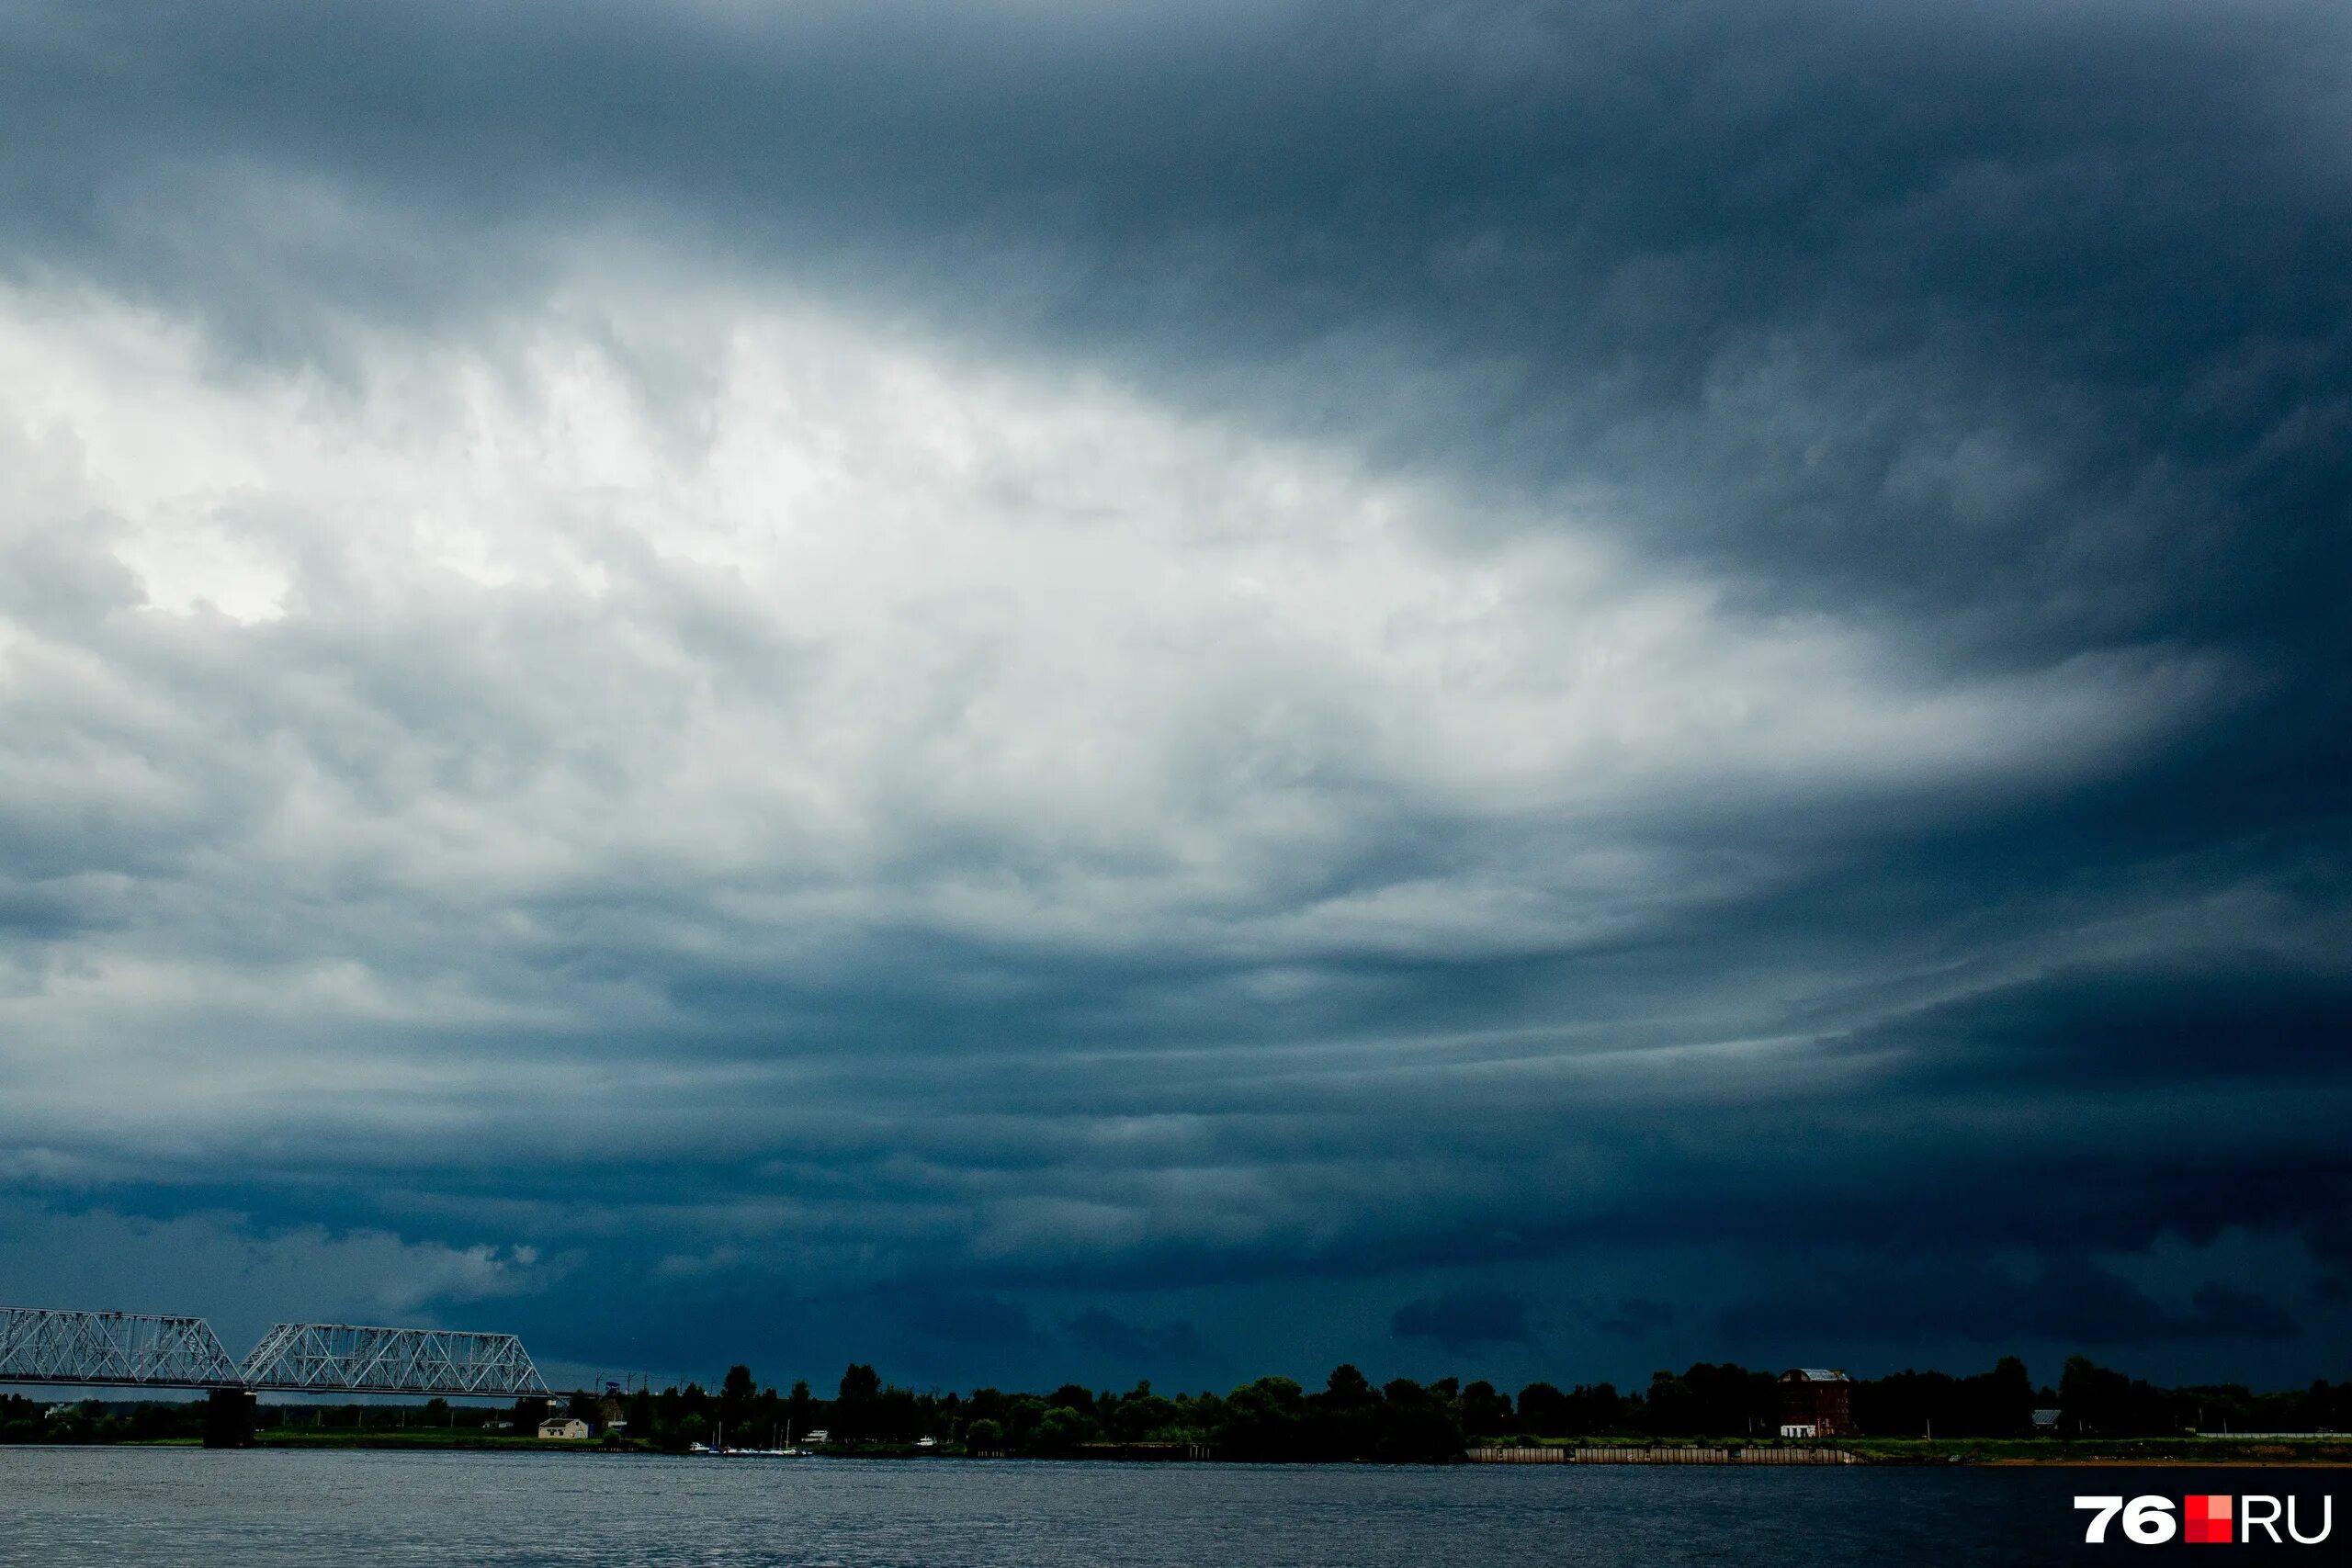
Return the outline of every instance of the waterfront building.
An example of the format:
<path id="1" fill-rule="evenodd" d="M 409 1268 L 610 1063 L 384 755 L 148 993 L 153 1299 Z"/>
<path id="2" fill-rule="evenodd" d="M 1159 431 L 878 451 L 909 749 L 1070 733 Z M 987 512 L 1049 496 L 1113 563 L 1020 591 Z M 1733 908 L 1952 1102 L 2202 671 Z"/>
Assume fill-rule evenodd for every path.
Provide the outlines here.
<path id="1" fill-rule="evenodd" d="M 1857 1436 L 1851 1414 L 1851 1382 L 1841 1370 L 1816 1368 L 1792 1369 L 1782 1374 L 1781 1435 L 1785 1438 L 1816 1438 Z"/>

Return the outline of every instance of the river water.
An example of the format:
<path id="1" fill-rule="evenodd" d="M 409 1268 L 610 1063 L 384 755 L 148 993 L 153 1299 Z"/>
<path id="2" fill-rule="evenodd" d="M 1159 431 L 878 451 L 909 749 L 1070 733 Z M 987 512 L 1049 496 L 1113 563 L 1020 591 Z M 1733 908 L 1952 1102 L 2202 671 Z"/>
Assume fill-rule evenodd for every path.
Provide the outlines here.
<path id="1" fill-rule="evenodd" d="M 991 1461 L 729 1461 L 570 1454 L 0 1448 L 0 1564 L 175 1568 L 258 1564 L 329 1568 L 356 1564 L 749 1567 L 834 1564 L 868 1568 L 1319 1568 L 1555 1563 L 1634 1568 L 1689 1563 L 1859 1568 L 2171 1558 L 2174 1548 L 2084 1547 L 2075 1493 L 2264 1492 L 2317 1497 L 2342 1489 L 2343 1472 L 1595 1467 L 1375 1468 Z M 2343 1532 L 2327 1547 L 2235 1552 L 2315 1562 L 2352 1561 Z"/>

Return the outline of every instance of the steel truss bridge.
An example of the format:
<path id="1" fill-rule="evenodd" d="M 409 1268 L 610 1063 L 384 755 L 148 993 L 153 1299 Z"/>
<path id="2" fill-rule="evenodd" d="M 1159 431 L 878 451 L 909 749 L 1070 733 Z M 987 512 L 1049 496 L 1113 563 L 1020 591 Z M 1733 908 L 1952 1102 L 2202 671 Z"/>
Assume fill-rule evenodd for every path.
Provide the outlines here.
<path id="1" fill-rule="evenodd" d="M 234 1361 L 206 1320 L 188 1316 L 0 1307 L 0 1385 L 13 1384 L 493 1397 L 546 1396 L 549 1391 L 518 1338 L 511 1335 L 300 1323 L 274 1325 L 242 1362 Z"/>

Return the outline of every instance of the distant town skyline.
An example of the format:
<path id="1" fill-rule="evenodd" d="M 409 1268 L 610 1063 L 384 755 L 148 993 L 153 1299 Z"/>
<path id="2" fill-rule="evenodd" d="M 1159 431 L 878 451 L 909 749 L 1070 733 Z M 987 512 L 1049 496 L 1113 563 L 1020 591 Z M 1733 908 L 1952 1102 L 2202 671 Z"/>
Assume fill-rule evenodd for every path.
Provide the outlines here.
<path id="1" fill-rule="evenodd" d="M 2352 1377 L 2352 13 L 2340 4 L 1472 0 L 484 4 L 0 1 L 0 1303 L 204 1314 L 238 1347 L 280 1318 L 516 1332 L 550 1375 L 832 1377 L 853 1359 L 910 1385 L 1224 1388 L 1265 1373 L 1616 1381 L 1702 1360 L 1883 1371 L 2084 1355 L 2164 1383 Z"/>

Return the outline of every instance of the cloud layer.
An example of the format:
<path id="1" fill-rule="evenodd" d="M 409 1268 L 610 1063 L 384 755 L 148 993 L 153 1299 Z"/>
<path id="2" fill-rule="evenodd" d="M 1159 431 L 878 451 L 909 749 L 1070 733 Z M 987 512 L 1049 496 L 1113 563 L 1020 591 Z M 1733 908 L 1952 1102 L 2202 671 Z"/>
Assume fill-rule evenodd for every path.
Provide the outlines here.
<path id="1" fill-rule="evenodd" d="M 2308 1378 L 2346 1321 L 2345 635 L 2348 288 L 2343 19 L 2327 6 L 793 6 L 606 3 L 564 16 L 524 6 L 0 8 L 0 1295 L 138 1306 L 129 1268 L 231 1317 L 309 1310 L 519 1323 L 556 1364 L 696 1372 L 741 1354 L 817 1379 L 851 1354 L 942 1380 L 1315 1373 L 1317 1358 L 1621 1382 L 1673 1359 L 1840 1359 L 1824 1332 L 1902 1359 L 2092 1348 L 2165 1374 Z"/>

